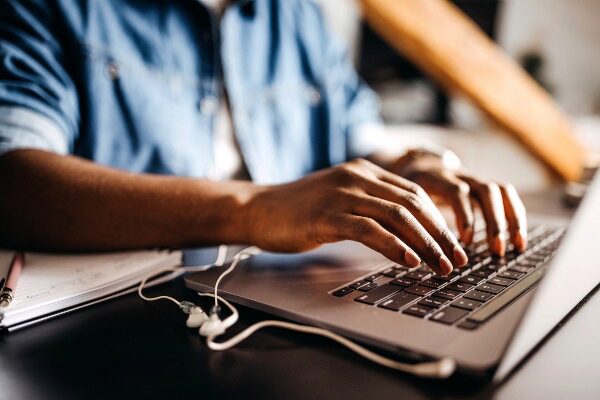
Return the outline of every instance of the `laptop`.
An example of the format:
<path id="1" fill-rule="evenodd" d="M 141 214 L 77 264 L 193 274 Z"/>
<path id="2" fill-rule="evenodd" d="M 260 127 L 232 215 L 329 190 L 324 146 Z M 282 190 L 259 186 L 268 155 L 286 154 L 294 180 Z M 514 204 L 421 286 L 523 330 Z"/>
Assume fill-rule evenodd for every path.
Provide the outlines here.
<path id="1" fill-rule="evenodd" d="M 436 276 L 425 264 L 412 269 L 392 262 L 356 242 L 344 242 L 324 246 L 314 251 L 298 254 L 263 253 L 244 261 L 220 284 L 220 294 L 228 300 L 293 321 L 325 328 L 377 349 L 420 361 L 445 357 L 453 358 L 462 372 L 493 377 L 494 381 L 499 382 L 600 283 L 600 257 L 597 252 L 600 238 L 600 177 L 591 184 L 586 196 L 569 225 L 543 218 L 530 228 L 528 249 L 523 255 L 510 250 L 503 258 L 493 257 L 488 251 L 483 231 L 477 232 L 474 243 L 466 249 L 470 258 L 468 266 L 445 277 Z M 223 268 L 215 268 L 209 271 L 188 275 L 185 282 L 188 287 L 201 292 L 211 291 Z"/>

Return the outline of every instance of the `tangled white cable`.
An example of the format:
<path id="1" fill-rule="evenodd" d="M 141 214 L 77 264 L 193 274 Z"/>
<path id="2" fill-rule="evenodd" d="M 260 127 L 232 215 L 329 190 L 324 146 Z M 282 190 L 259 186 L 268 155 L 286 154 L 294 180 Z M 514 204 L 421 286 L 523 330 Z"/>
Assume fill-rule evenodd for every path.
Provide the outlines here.
<path id="1" fill-rule="evenodd" d="M 218 294 L 218 285 L 224 277 L 233 271 L 240 261 L 260 252 L 257 247 L 249 247 L 242 250 L 235 255 L 230 265 L 218 278 L 215 284 L 214 293 L 198 293 L 198 296 L 214 297 L 214 306 L 208 316 L 200 307 L 190 302 L 181 302 L 169 296 L 159 296 L 150 298 L 143 295 L 142 290 L 150 276 L 146 277 L 140 284 L 138 291 L 139 296 L 146 301 L 168 300 L 177 304 L 184 313 L 188 314 L 186 325 L 191 328 L 199 328 L 199 335 L 206 337 L 207 346 L 213 351 L 224 351 L 237 345 L 259 330 L 270 327 L 279 328 L 326 337 L 338 343 L 359 355 L 377 364 L 396 370 L 422 377 L 443 379 L 453 374 L 456 369 L 456 362 L 451 358 L 443 358 L 439 360 L 414 364 L 403 363 L 377 354 L 339 335 L 328 330 L 316 327 L 275 320 L 268 320 L 259 322 L 252 325 L 233 337 L 223 342 L 216 342 L 214 339 L 223 334 L 239 320 L 239 313 L 233 305 Z M 221 245 L 219 249 L 219 253 L 214 264 L 194 267 L 181 267 L 165 270 L 160 273 L 171 272 L 180 275 L 187 272 L 203 271 L 209 268 L 223 265 L 226 257 L 226 246 Z M 219 302 L 224 303 L 232 313 L 226 318 L 221 320 L 218 314 Z"/>

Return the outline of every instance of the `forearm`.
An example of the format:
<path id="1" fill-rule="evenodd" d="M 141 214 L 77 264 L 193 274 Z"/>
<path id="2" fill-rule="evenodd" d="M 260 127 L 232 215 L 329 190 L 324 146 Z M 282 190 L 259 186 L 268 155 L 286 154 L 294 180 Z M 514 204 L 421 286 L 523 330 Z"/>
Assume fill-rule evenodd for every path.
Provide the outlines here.
<path id="1" fill-rule="evenodd" d="M 245 207 L 257 187 L 249 182 L 212 182 L 186 178 L 133 174 L 101 166 L 76 157 L 62 156 L 35 150 L 20 150 L 3 155 L 0 160 L 0 246 L 62 251 L 109 250 L 155 247 L 177 247 L 247 242 Z"/>

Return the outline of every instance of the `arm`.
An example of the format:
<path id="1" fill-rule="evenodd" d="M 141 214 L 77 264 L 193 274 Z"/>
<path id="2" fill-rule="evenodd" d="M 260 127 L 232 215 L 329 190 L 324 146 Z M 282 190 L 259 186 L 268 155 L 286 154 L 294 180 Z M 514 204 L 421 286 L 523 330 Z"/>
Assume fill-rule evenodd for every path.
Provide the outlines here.
<path id="1" fill-rule="evenodd" d="M 245 242 L 245 209 L 253 184 L 245 182 L 220 183 L 182 178 L 132 174 L 104 167 L 73 156 L 63 156 L 39 150 L 17 150 L 0 156 L 0 221 L 0 244 L 4 247 L 18 247 L 67 251 L 131 249 L 157 246 L 172 247 Z"/>
<path id="2" fill-rule="evenodd" d="M 281 185 L 261 186 L 246 182 L 212 182 L 181 178 L 131 174 L 107 168 L 70 156 L 62 156 L 38 150 L 18 150 L 0 156 L 0 185 L 4 192 L 0 199 L 0 241 L 3 246 L 71 251 L 121 249 L 160 246 L 191 246 L 222 243 L 248 243 L 273 251 L 304 251 L 325 243 L 355 239 L 396 262 L 416 266 L 422 259 L 440 274 L 449 274 L 453 268 L 466 265 L 467 259 L 455 236 L 449 231 L 430 199 L 420 187 L 364 160 L 358 160 L 312 174 L 298 181 Z"/>

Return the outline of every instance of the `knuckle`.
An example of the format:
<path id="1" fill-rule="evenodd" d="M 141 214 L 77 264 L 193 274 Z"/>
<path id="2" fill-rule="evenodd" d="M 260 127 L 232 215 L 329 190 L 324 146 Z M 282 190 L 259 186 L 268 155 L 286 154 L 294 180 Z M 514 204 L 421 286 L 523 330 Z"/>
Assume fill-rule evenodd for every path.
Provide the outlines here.
<path id="1" fill-rule="evenodd" d="M 407 208 L 401 205 L 395 205 L 397 206 L 393 206 L 389 207 L 388 212 L 389 216 L 393 219 L 398 219 L 403 221 L 407 220 L 410 213 L 407 209 Z"/>
<path id="2" fill-rule="evenodd" d="M 350 185 L 357 181 L 360 176 L 356 169 L 352 165 L 351 163 L 348 163 L 335 167 L 332 173 L 333 179 L 335 184 L 345 186 Z"/>
<path id="3" fill-rule="evenodd" d="M 353 230 L 357 237 L 360 237 L 372 234 L 375 230 L 374 225 L 371 221 L 365 219 L 357 221 L 354 225 L 353 223 Z"/>
<path id="4" fill-rule="evenodd" d="M 418 212 L 422 211 L 424 207 L 423 205 L 423 201 L 421 197 L 415 194 L 411 193 L 405 195 L 404 199 L 407 206 L 407 207 L 416 212 Z"/>
<path id="5" fill-rule="evenodd" d="M 371 163 L 367 160 L 363 158 L 357 158 L 351 161 L 351 163 L 361 167 L 366 167 L 371 165 Z"/>
<path id="6" fill-rule="evenodd" d="M 456 244 L 458 241 L 455 235 L 453 234 L 448 230 L 444 229 L 442 232 L 442 237 L 447 243 Z"/>
<path id="7" fill-rule="evenodd" d="M 421 186 L 415 183 L 411 182 L 409 182 L 408 184 L 407 182 L 406 190 L 411 193 L 415 195 L 420 196 L 426 195 L 425 191 L 423 189 Z"/>
<path id="8" fill-rule="evenodd" d="M 456 193 L 460 195 L 468 195 L 470 192 L 470 186 L 465 182 L 456 182 L 451 185 L 451 190 Z"/>

